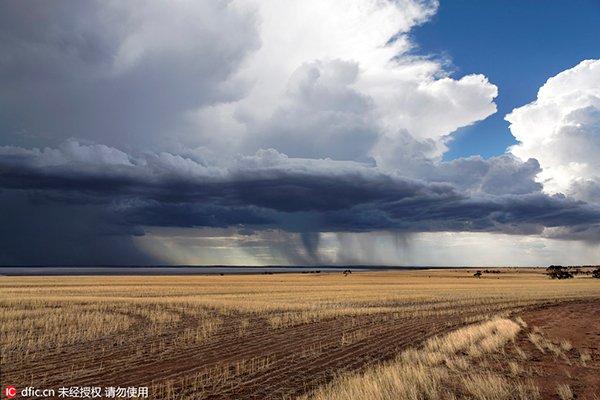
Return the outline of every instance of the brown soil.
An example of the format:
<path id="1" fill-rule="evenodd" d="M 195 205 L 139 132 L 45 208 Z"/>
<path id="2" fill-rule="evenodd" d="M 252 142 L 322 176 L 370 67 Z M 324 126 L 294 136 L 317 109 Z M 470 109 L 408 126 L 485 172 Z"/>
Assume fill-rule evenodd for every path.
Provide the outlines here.
<path id="1" fill-rule="evenodd" d="M 600 399 L 600 301 L 589 303 L 577 303 L 551 306 L 524 313 L 520 316 L 528 323 L 530 332 L 534 327 L 538 327 L 542 334 L 556 344 L 566 340 L 571 342 L 573 349 L 564 353 L 564 356 L 555 356 L 553 352 L 546 350 L 544 354 L 527 339 L 527 334 L 522 334 L 517 342 L 518 346 L 531 356 L 526 365 L 537 372 L 531 379 L 540 389 L 543 399 L 558 399 L 557 389 L 559 384 L 565 384 L 569 385 L 576 399 Z M 580 355 L 585 352 L 591 354 L 591 359 L 583 365 Z"/>
<path id="2" fill-rule="evenodd" d="M 126 334 L 57 349 L 48 349 L 36 355 L 36 359 L 23 364 L 2 366 L 2 386 L 48 388 L 96 386 L 100 387 L 117 386 L 149 387 L 150 398 L 166 398 L 166 394 L 158 395 L 155 388 L 171 382 L 170 398 L 245 399 L 293 398 L 330 381 L 340 373 L 361 371 L 374 364 L 392 359 L 403 349 L 419 345 L 426 339 L 461 326 L 468 311 L 451 316 L 407 319 L 397 319 L 390 315 L 380 315 L 342 318 L 283 329 L 272 330 L 266 317 L 253 315 L 222 315 L 223 323 L 217 335 L 200 344 L 174 344 L 177 333 L 198 323 L 183 313 L 180 322 L 159 336 L 146 330 L 149 322 L 138 316 L 135 328 Z M 600 355 L 598 345 L 600 337 L 600 302 L 588 303 L 570 303 L 557 306 L 548 306 L 521 313 L 522 318 L 529 324 L 528 332 L 536 325 L 546 337 L 557 343 L 568 338 L 574 349 L 566 353 L 566 358 L 556 358 L 547 351 L 543 354 L 528 340 L 526 332 L 521 334 L 516 345 L 530 355 L 527 365 L 536 372 L 529 378 L 541 388 L 543 399 L 557 399 L 557 384 L 568 383 L 578 399 L 600 399 Z M 267 367 L 235 375 L 236 362 L 252 359 L 268 360 Z M 205 378 L 220 367 L 220 375 L 226 370 L 234 375 L 218 380 Z M 593 358 L 583 367 L 579 355 L 586 350 Z M 248 328 L 240 334 L 240 322 L 244 317 L 250 320 Z M 189 379 L 203 374 L 205 380 L 193 386 Z M 343 342 L 342 335 L 351 336 L 357 334 L 355 341 Z"/>

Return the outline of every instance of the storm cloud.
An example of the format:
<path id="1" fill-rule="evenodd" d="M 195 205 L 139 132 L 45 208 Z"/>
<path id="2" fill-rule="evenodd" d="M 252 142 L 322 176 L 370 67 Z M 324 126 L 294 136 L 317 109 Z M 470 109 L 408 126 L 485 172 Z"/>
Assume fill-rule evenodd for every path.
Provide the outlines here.
<path id="1" fill-rule="evenodd" d="M 83 145 L 69 140 L 56 149 L 32 150 L 13 147 L 0 147 L 0 184 L 7 192 L 25 193 L 32 208 L 73 205 L 81 207 L 92 206 L 110 229 L 104 228 L 108 234 L 143 234 L 145 227 L 237 227 L 254 230 L 275 229 L 303 234 L 303 242 L 308 250 L 318 245 L 318 232 L 361 232 L 386 230 L 410 233 L 448 231 L 490 232 L 516 234 L 542 234 L 545 228 L 565 227 L 582 234 L 587 231 L 595 237 L 600 215 L 598 207 L 560 195 L 552 196 L 542 193 L 540 185 L 533 180 L 540 169 L 537 162 L 520 163 L 507 156 L 484 161 L 478 158 L 456 160 L 431 167 L 429 181 L 412 179 L 365 164 L 339 161 L 291 158 L 272 149 L 259 151 L 253 156 L 239 156 L 223 167 L 200 163 L 171 153 L 131 155 L 104 145 Z"/>
<path id="2" fill-rule="evenodd" d="M 419 233 L 459 232 L 514 235 L 597 243 L 600 238 L 600 205 L 598 201 L 598 61 L 588 61 L 547 81 L 534 103 L 515 110 L 507 118 L 520 144 L 506 154 L 485 160 L 478 156 L 441 162 L 453 132 L 495 114 L 498 88 L 479 72 L 454 78 L 448 60 L 415 55 L 411 30 L 431 19 L 438 7 L 438 1 L 404 0 L 319 0 L 137 1 L 51 1 L 9 0 L 0 2 L 0 202 L 2 213 L 0 264 L 149 264 L 163 261 L 157 253 L 139 247 L 139 238 L 166 238 L 173 229 L 188 229 L 200 232 L 228 232 L 239 248 L 256 248 L 256 258 L 275 253 L 293 264 L 364 261 L 347 249 L 358 245 L 367 258 L 372 256 L 367 244 L 356 245 L 358 235 L 390 236 L 389 246 L 403 248 Z M 325 259 L 322 250 L 337 237 L 337 248 L 349 252 Z M 182 253 L 193 247 L 188 240 L 173 239 Z M 586 151 L 571 153 L 572 143 Z"/>

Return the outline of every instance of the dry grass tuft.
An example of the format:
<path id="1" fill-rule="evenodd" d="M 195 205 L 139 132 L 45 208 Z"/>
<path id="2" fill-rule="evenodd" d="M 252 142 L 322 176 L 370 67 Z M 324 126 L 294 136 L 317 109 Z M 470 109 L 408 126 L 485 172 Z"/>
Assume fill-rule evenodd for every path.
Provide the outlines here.
<path id="1" fill-rule="evenodd" d="M 517 316 L 514 320 L 524 329 L 526 329 L 528 326 L 528 324 L 519 316 Z"/>
<path id="2" fill-rule="evenodd" d="M 572 350 L 573 348 L 573 347 L 572 343 L 568 340 L 563 340 L 562 342 L 561 340 L 560 346 L 561 350 L 565 351 L 563 352 L 568 352 Z"/>
<path id="3" fill-rule="evenodd" d="M 580 360 L 583 367 L 584 365 L 584 368 L 587 364 L 587 362 L 591 361 L 592 358 L 590 353 L 586 352 L 587 351 L 582 351 L 580 354 Z"/>
<path id="4" fill-rule="evenodd" d="M 528 359 L 529 358 L 528 356 L 521 348 L 517 347 L 515 348 L 515 352 L 519 358 L 520 359 L 524 361 Z"/>
<path id="5" fill-rule="evenodd" d="M 520 326 L 516 323 L 510 320 L 504 319 L 494 319 L 494 320 L 453 332 L 442 338 L 434 338 L 427 342 L 426 349 L 431 352 L 435 352 L 453 355 L 459 353 L 463 353 L 467 354 L 471 357 L 478 357 L 488 353 L 494 352 L 504 345 L 508 340 L 512 340 L 520 330 Z"/>
<path id="6" fill-rule="evenodd" d="M 523 371 L 523 369 L 517 362 L 511 361 L 510 361 L 508 365 L 509 369 L 511 375 L 515 376 L 519 376 L 522 375 Z"/>
<path id="7" fill-rule="evenodd" d="M 490 373 L 464 377 L 462 379 L 462 385 L 466 393 L 471 397 L 479 400 L 483 400 L 534 399 L 539 398 L 539 390 L 531 385 L 515 385 L 500 376 Z"/>
<path id="8" fill-rule="evenodd" d="M 556 358 L 560 357 L 564 359 L 570 366 L 570 361 L 565 353 L 571 351 L 573 348 L 572 344 L 569 340 L 565 340 L 561 341 L 558 345 L 554 343 L 550 340 L 543 336 L 543 335 L 539 329 L 536 331 L 539 333 L 529 332 L 528 339 L 535 345 L 538 350 L 544 354 L 546 350 L 549 350 Z"/>
<path id="9" fill-rule="evenodd" d="M 573 393 L 569 385 L 567 384 L 559 384 L 558 387 L 557 393 L 561 400 L 572 400 L 574 397 Z"/>

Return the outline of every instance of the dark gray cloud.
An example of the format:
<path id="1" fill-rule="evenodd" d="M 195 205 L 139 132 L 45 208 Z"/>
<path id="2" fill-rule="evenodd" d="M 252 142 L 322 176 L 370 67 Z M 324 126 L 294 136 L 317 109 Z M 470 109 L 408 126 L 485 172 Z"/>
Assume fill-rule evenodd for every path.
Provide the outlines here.
<path id="1" fill-rule="evenodd" d="M 102 137 L 103 142 L 115 146 L 144 147 L 165 141 L 164 136 L 180 125 L 183 112 L 211 104 L 238 99 L 246 92 L 249 85 L 232 77 L 245 58 L 261 46 L 256 28 L 257 16 L 253 10 L 234 7 L 228 2 L 200 1 L 191 6 L 181 3 L 131 1 L 125 2 L 86 1 L 75 3 L 63 0 L 45 2 L 25 1 L 0 1 L 0 121 L 0 144 L 55 145 L 70 137 L 93 139 Z"/>
<path id="2" fill-rule="evenodd" d="M 121 223 L 110 218 L 103 207 L 93 204 L 74 204 L 64 197 L 65 201 L 57 202 L 38 201 L 36 192 L 17 190 L 1 190 L 0 195 L 0 205 L 2 220 L 0 227 L 0 265 L 152 265 L 161 264 L 159 260 L 139 250 L 133 243 L 133 236 L 145 233 L 141 229 L 131 226 L 125 226 Z"/>
<path id="3" fill-rule="evenodd" d="M 549 196 L 540 192 L 540 187 L 533 180 L 539 168 L 536 162 L 518 163 L 510 157 L 500 157 L 486 161 L 476 158 L 443 163 L 429 170 L 431 182 L 407 178 L 364 164 L 326 160 L 292 159 L 273 150 L 260 150 L 255 156 L 239 157 L 224 167 L 203 165 L 188 158 L 166 153 L 133 156 L 103 145 L 82 145 L 70 140 L 57 149 L 29 150 L 13 147 L 0 148 L 0 187 L 7 189 L 3 199 L 8 204 L 14 201 L 14 192 L 25 197 L 30 210 L 56 210 L 81 209 L 90 222 L 86 228 L 102 237 L 140 235 L 143 227 L 236 227 L 254 230 L 274 229 L 300 233 L 305 250 L 303 257 L 316 260 L 315 250 L 319 247 L 319 232 L 362 232 L 383 230 L 403 232 L 490 232 L 514 234 L 542 234 L 545 228 L 565 228 L 552 234 L 556 237 L 567 238 L 571 235 L 597 241 L 600 211 L 598 207 L 563 196 Z"/>

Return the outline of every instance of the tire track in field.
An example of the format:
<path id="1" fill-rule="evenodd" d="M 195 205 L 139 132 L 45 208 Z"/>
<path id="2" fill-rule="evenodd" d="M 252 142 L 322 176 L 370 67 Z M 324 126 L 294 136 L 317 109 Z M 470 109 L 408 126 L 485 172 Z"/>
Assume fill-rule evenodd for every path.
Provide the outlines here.
<path id="1" fill-rule="evenodd" d="M 338 326 L 320 329 L 335 332 L 342 330 L 339 320 L 332 320 L 273 331 L 268 328 L 268 323 L 265 318 L 253 318 L 257 320 L 252 326 L 257 326 L 253 331 L 249 331 L 248 336 L 256 332 L 262 340 L 254 340 L 251 347 L 245 337 L 239 338 L 236 334 L 235 324 L 226 323 L 238 318 L 230 318 L 223 324 L 230 329 L 223 329 L 218 336 L 200 346 L 189 349 L 173 348 L 170 354 L 163 354 L 161 359 L 149 364 L 147 363 L 148 355 L 144 354 L 135 355 L 131 347 L 140 346 L 148 347 L 151 343 L 156 344 L 192 325 L 190 321 L 193 317 L 186 318 L 182 317 L 183 322 L 158 336 L 151 335 L 147 338 L 143 337 L 134 342 L 127 343 L 115 349 L 105 345 L 119 339 L 111 338 L 104 340 L 104 347 L 100 344 L 97 348 L 110 349 L 101 356 L 93 354 L 97 366 L 103 363 L 104 371 L 90 371 L 84 374 L 80 373 L 76 375 L 77 381 L 86 380 L 93 385 L 98 383 L 100 377 L 105 382 L 117 378 L 122 381 L 124 376 L 131 375 L 137 375 L 134 370 L 142 368 L 147 371 L 151 364 L 163 365 L 156 372 L 156 379 L 164 378 L 168 370 L 164 364 L 175 364 L 180 365 L 190 358 L 203 359 L 204 365 L 224 364 L 224 353 L 232 353 L 232 348 L 238 350 L 237 354 L 230 356 L 232 360 L 237 360 L 254 357 L 259 353 L 268 354 L 275 354 L 275 359 L 297 350 L 294 334 L 301 337 L 307 333 L 315 330 L 315 326 L 323 324 Z M 58 358 L 53 369 L 56 380 L 64 381 L 71 371 L 71 365 L 81 366 L 85 362 L 89 362 L 90 356 L 89 352 L 79 352 L 81 346 L 74 346 Z M 328 347 L 331 341 L 338 341 L 335 337 L 318 337 L 312 340 L 303 339 L 302 343 L 305 347 L 320 344 Z M 377 316 L 361 316 L 341 319 L 342 321 L 353 320 L 359 320 L 356 329 L 360 329 L 364 326 L 377 322 Z M 37 375 L 49 370 L 41 366 L 40 370 L 35 370 Z M 59 366 L 66 357 L 70 360 L 68 365 Z M 241 339 L 244 343 L 245 351 L 239 352 Z M 270 348 L 281 347 L 280 351 L 273 353 Z M 110 370 L 119 372 L 112 375 L 105 372 Z M 203 347 L 210 347 L 208 353 Z M 215 347 L 214 342 L 220 343 Z M 183 370 L 189 367 L 185 366 Z"/>
<path id="2" fill-rule="evenodd" d="M 18 382 L 22 380 L 18 375 L 19 371 L 27 370 L 27 376 L 43 376 L 51 372 L 54 379 L 44 381 L 44 384 L 57 382 L 61 384 L 71 381 L 81 386 L 81 379 L 90 374 L 75 370 L 75 377 L 71 371 L 73 366 L 81 367 L 85 365 L 89 369 L 92 363 L 98 367 L 102 365 L 105 370 L 122 367 L 122 364 L 126 364 L 137 358 L 148 357 L 142 354 L 137 357 L 133 356 L 132 347 L 149 342 L 147 338 L 152 338 L 151 342 L 159 343 L 165 336 L 173 335 L 182 330 L 182 324 L 171 326 L 164 330 L 160 336 L 152 334 L 139 335 L 149 323 L 148 319 L 138 314 L 133 313 L 129 315 L 137 320 L 127 332 L 119 332 L 110 336 L 97 339 L 91 343 L 89 341 L 61 347 L 61 352 L 47 355 L 43 354 L 33 362 L 27 361 L 13 364 L 8 368 L 3 367 L 3 372 Z M 180 320 L 185 322 L 187 315 L 180 313 L 175 308 L 166 310 L 180 314 Z M 125 334 L 131 335 L 130 331 L 135 332 L 134 340 L 125 340 Z M 90 364 L 90 359 L 95 360 Z M 119 341 L 124 343 L 118 345 Z M 90 345 L 93 346 L 90 352 Z"/>
<path id="3" fill-rule="evenodd" d="M 333 320 L 322 323 L 300 326 L 278 331 L 255 329 L 260 332 L 262 340 L 252 341 L 253 345 L 249 347 L 246 338 L 234 337 L 210 350 L 214 359 L 209 361 L 222 364 L 223 356 L 229 356 L 233 361 L 254 356 L 261 352 L 277 360 L 292 357 L 295 353 L 313 345 L 320 344 L 326 352 L 340 343 L 342 328 L 347 321 L 343 320 L 339 321 Z M 146 382 L 150 381 L 148 373 L 150 365 L 141 363 L 148 357 L 141 355 L 139 361 L 128 355 L 132 353 L 125 348 L 118 353 L 121 360 L 106 365 L 104 371 L 90 371 L 86 374 L 78 374 L 76 378 L 77 384 L 82 385 L 84 381 L 92 385 L 98 385 L 101 380 L 113 386 L 119 377 L 119 384 L 128 384 L 139 383 L 139 375 L 146 376 Z M 155 379 L 164 380 L 204 368 L 205 363 L 192 365 L 183 361 L 201 357 L 206 353 L 206 345 L 199 348 L 189 349 L 182 354 L 173 352 L 173 358 L 166 358 L 154 363 L 163 365 L 162 369 L 155 368 Z M 369 317 L 364 317 L 362 323 L 357 324 L 356 329 L 371 325 L 376 321 Z M 383 326 L 379 329 L 391 329 L 399 322 L 394 320 L 386 322 L 390 327 Z M 327 335 L 313 336 L 312 331 L 331 332 Z M 165 364 L 178 365 L 176 370 L 164 368 Z M 56 379 L 65 382 L 64 374 L 56 374 Z M 241 345 L 246 347 L 245 352 L 239 351 Z M 108 354 L 107 357 L 116 357 L 116 353 Z M 66 367 L 63 372 L 68 374 L 70 370 Z M 296 335 L 290 334 L 289 330 L 296 331 Z M 117 371 L 112 374 L 106 372 L 110 370 Z M 125 376 L 131 377 L 124 381 Z"/>
<path id="4" fill-rule="evenodd" d="M 289 331 L 293 329 L 278 331 L 268 337 L 262 331 L 264 339 L 260 341 L 249 342 L 245 340 L 241 343 L 238 341 L 237 345 L 233 346 L 229 343 L 223 346 L 226 350 L 226 354 L 218 349 L 211 349 L 216 359 L 204 361 L 214 361 L 224 365 L 231 361 L 261 356 L 266 356 L 271 359 L 278 360 L 301 352 L 308 347 L 319 344 L 323 348 L 328 349 L 339 345 L 341 336 L 341 331 L 339 327 L 335 328 L 330 325 L 342 325 L 337 321 L 328 321 L 328 322 L 317 324 L 317 323 L 295 329 L 295 334 Z M 330 333 L 326 336 L 315 336 L 311 331 L 326 332 Z M 177 376 L 177 373 L 176 372 L 170 377 Z M 305 335 L 298 337 L 298 333 Z M 185 370 L 185 366 L 179 370 Z M 236 353 L 232 357 L 231 353 Z M 231 359 L 226 359 L 228 355 Z"/>
<path id="5" fill-rule="evenodd" d="M 301 394 L 318 384 L 329 382 L 337 371 L 359 371 L 370 365 L 393 358 L 400 349 L 421 343 L 426 337 L 449 330 L 443 323 L 450 320 L 457 323 L 474 312 L 465 307 L 461 307 L 448 316 L 396 319 L 393 313 L 342 317 L 275 330 L 270 327 L 268 316 L 231 312 L 224 315 L 207 308 L 209 315 L 223 320 L 221 327 L 215 336 L 202 343 L 173 345 L 175 338 L 186 329 L 200 326 L 204 319 L 180 312 L 180 319 L 175 325 L 164 327 L 160 333 L 145 332 L 146 324 L 137 319 L 134 332 L 123 332 L 95 341 L 91 352 L 89 342 L 64 347 L 62 354 L 54 354 L 7 370 L 3 365 L 4 376 L 26 384 L 31 373 L 37 377 L 52 374 L 44 383 L 45 387 L 76 386 L 149 386 L 153 380 L 159 383 L 190 376 L 209 368 L 230 366 L 244 359 L 268 357 L 272 364 L 259 373 L 242 375 L 239 380 L 210 390 L 215 398 L 229 398 L 219 395 L 219 389 L 228 396 L 239 397 Z M 373 331 L 364 339 L 342 346 L 341 341 L 342 332 L 350 334 L 362 330 Z M 147 351 L 152 345 L 157 346 L 164 340 L 169 351 L 151 356 Z M 241 318 L 249 319 L 250 325 L 241 337 L 238 332 Z M 86 368 L 71 374 L 71 365 L 80 368 L 85 364 Z M 315 353 L 318 347 L 321 354 L 305 356 L 301 354 Z M 311 382 L 303 382 L 306 376 L 312 376 Z M 27 376 L 18 376 L 23 370 L 27 371 Z M 122 339 L 123 345 L 113 346 Z M 166 308 L 170 313 L 179 311 Z M 104 369 L 98 370 L 101 362 Z"/>
<path id="6" fill-rule="evenodd" d="M 371 346 L 358 346 L 352 352 L 340 355 L 328 361 L 323 363 L 316 359 L 308 368 L 303 368 L 308 376 L 313 376 L 313 387 L 328 382 L 338 373 L 363 370 L 366 366 L 392 358 L 397 354 L 400 349 L 419 343 L 438 331 L 435 331 L 426 336 L 420 336 L 416 335 L 420 329 L 414 329 L 391 337 L 385 342 L 375 339 L 376 344 Z M 305 390 L 297 391 L 304 386 L 294 386 L 293 391 L 286 394 L 303 394 Z M 365 358 L 370 359 L 365 362 Z"/>
<path id="7" fill-rule="evenodd" d="M 370 337 L 349 346 L 340 346 L 330 349 L 324 356 L 309 360 L 299 360 L 293 363 L 289 360 L 283 360 L 254 378 L 229 389 L 220 387 L 208 397 L 212 399 L 231 398 L 267 398 L 277 392 L 278 397 L 302 394 L 307 388 L 304 381 L 306 377 L 310 376 L 310 387 L 325 383 L 331 380 L 335 374 L 341 371 L 356 371 L 383 360 L 395 357 L 399 349 L 421 342 L 432 335 L 451 328 L 442 326 L 434 330 L 427 330 L 434 322 L 422 320 L 400 325 L 383 332 L 379 335 Z M 422 336 L 424 331 L 429 333 Z"/>
<path id="8" fill-rule="evenodd" d="M 160 335 L 138 336 L 138 340 L 116 346 L 120 336 L 122 337 L 125 333 L 120 333 L 108 339 L 100 339 L 98 345 L 103 351 L 102 355 L 91 352 L 98 367 L 102 364 L 106 369 L 121 369 L 126 365 L 134 363 L 137 358 L 147 358 L 147 351 L 153 344 L 155 348 L 163 341 L 167 341 L 166 347 L 173 348 L 178 348 L 172 345 L 173 338 L 179 332 L 190 327 L 198 326 L 196 318 L 172 308 L 165 308 L 164 311 L 179 313 L 181 321 L 178 325 L 169 329 L 163 329 Z M 28 369 L 37 376 L 40 372 L 48 371 L 48 364 L 55 364 L 53 370 L 57 372 L 69 372 L 72 365 L 80 366 L 84 364 L 89 365 L 90 354 L 89 342 L 69 347 L 59 355 L 44 359 L 43 363 L 37 362 L 38 365 L 45 365 L 37 369 Z M 220 345 L 224 347 L 235 345 L 236 340 L 234 334 L 232 338 L 227 338 L 234 329 L 235 324 L 224 323 L 226 329 L 222 329 L 218 336 Z M 254 318 L 248 314 L 232 312 L 226 320 L 235 321 L 231 316 L 237 317 L 241 316 Z M 219 313 L 207 308 L 203 309 L 213 317 L 222 317 Z M 138 323 L 135 332 L 140 332 L 143 324 Z M 169 354 L 159 355 L 168 360 L 173 357 Z M 132 314 L 138 321 L 144 318 L 137 314 Z M 213 346 L 216 355 L 220 354 L 220 349 Z M 140 348 L 142 354 L 136 355 L 135 348 Z M 64 362 L 65 358 L 69 360 L 68 366 Z M 211 340 L 204 343 L 212 345 Z M 248 353 L 253 353 L 252 348 Z M 309 328 L 314 324 L 308 324 Z M 128 359 L 125 361 L 118 361 Z"/>

